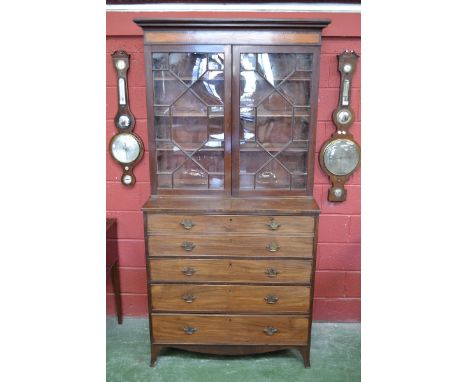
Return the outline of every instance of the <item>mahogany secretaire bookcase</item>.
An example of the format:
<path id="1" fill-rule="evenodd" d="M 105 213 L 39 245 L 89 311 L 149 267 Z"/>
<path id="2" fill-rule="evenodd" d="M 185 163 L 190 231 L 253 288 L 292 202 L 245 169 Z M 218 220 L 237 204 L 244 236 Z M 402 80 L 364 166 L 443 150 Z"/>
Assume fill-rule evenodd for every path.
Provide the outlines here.
<path id="1" fill-rule="evenodd" d="M 302 355 L 305 366 L 309 366 L 310 334 L 319 209 L 312 196 L 321 32 L 330 21 L 313 19 L 250 20 L 176 19 L 135 19 L 144 32 L 150 165 L 152 195 L 143 207 L 145 227 L 152 366 L 163 346 L 216 354 L 252 354 L 296 347 Z"/>

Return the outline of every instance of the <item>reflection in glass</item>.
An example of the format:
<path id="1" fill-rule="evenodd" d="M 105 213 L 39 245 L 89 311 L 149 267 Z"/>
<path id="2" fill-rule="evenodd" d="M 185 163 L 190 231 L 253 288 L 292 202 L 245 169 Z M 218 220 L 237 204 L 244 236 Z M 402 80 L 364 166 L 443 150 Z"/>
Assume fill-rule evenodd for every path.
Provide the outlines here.
<path id="1" fill-rule="evenodd" d="M 172 119 L 172 140 L 179 145 L 185 150 L 192 151 L 200 147 L 207 139 L 207 117 L 173 116 Z"/>
<path id="2" fill-rule="evenodd" d="M 285 150 L 279 154 L 276 158 L 287 168 L 289 172 L 293 174 L 297 173 L 301 174 L 306 173 L 307 167 L 307 151 L 300 152 L 302 151 L 293 151 Z"/>
<path id="3" fill-rule="evenodd" d="M 208 54 L 209 59 L 208 66 L 208 70 L 219 70 L 223 71 L 224 69 L 224 54 L 222 53 L 217 53 L 213 54 Z"/>
<path id="4" fill-rule="evenodd" d="M 296 54 L 296 70 L 304 70 L 311 71 L 312 69 L 312 61 L 313 55 L 308 53 L 306 54 Z"/>
<path id="5" fill-rule="evenodd" d="M 177 146 L 171 144 L 167 144 L 165 150 L 157 150 L 157 173 L 170 173 L 183 164 L 187 157 Z"/>
<path id="6" fill-rule="evenodd" d="M 192 157 L 194 159 L 209 173 L 224 173 L 224 156 L 222 151 L 216 151 L 200 150 L 195 153 Z"/>
<path id="7" fill-rule="evenodd" d="M 290 177 L 288 172 L 280 165 L 278 161 L 272 160 L 265 166 L 257 172 L 255 179 L 255 188 L 284 188 L 289 189 L 290 185 Z"/>
<path id="8" fill-rule="evenodd" d="M 292 175 L 292 179 L 291 188 L 294 190 L 302 190 L 306 189 L 306 175 Z"/>
<path id="9" fill-rule="evenodd" d="M 224 141 L 224 117 L 222 110 L 221 113 L 213 113 L 213 108 L 209 108 L 208 115 L 208 131 L 209 139 L 211 140 Z M 224 108 L 219 108 L 222 109 Z"/>
<path id="10" fill-rule="evenodd" d="M 192 87 L 192 89 L 206 104 L 211 105 L 222 105 L 224 101 L 224 87 L 223 72 L 219 71 L 209 71 L 202 76 Z"/>
<path id="11" fill-rule="evenodd" d="M 277 54 L 273 53 L 262 53 L 258 55 L 258 72 L 264 77 L 273 85 L 276 86 L 286 77 L 294 71 L 295 65 L 294 54 L 287 54 L 281 53 Z"/>
<path id="12" fill-rule="evenodd" d="M 224 189 L 224 53 L 183 53 L 153 53 L 155 137 L 156 136 L 156 167 L 158 188 L 197 189 Z"/>
<path id="13" fill-rule="evenodd" d="M 293 108 L 286 98 L 284 98 L 281 94 L 274 90 L 268 97 L 266 97 L 258 107 L 258 111 L 257 112 L 258 116 L 277 116 L 275 115 L 282 116 L 286 115 L 291 117 L 292 115 Z"/>
<path id="14" fill-rule="evenodd" d="M 166 53 L 153 53 L 152 60 L 153 58 L 153 70 L 167 70 L 168 68 L 168 61 L 169 63 L 168 54 Z"/>
<path id="15" fill-rule="evenodd" d="M 222 174 L 210 174 L 209 177 L 209 188 L 212 189 L 223 189 L 224 187 L 224 175 Z"/>
<path id="16" fill-rule="evenodd" d="M 177 99 L 187 88 L 172 74 L 168 71 L 154 71 L 154 101 L 156 105 L 169 105 Z"/>
<path id="17" fill-rule="evenodd" d="M 254 174 L 240 174 L 240 188 L 243 189 L 253 189 L 254 187 Z"/>
<path id="18" fill-rule="evenodd" d="M 170 132 L 171 128 L 171 122 L 169 108 L 167 107 L 154 107 L 154 121 L 156 132 L 156 139 L 171 139 L 171 134 Z"/>
<path id="19" fill-rule="evenodd" d="M 249 53 L 245 54 L 241 54 L 240 61 L 242 70 L 248 70 L 248 71 L 257 69 L 256 68 L 256 59 L 257 55 L 252 53 Z"/>
<path id="20" fill-rule="evenodd" d="M 291 125 L 292 117 L 258 117 L 257 119 L 257 138 L 258 142 L 262 143 L 263 147 L 268 150 L 275 150 L 289 142 L 291 138 Z"/>
<path id="21" fill-rule="evenodd" d="M 252 174 L 258 171 L 267 161 L 271 159 L 271 155 L 270 155 L 259 147 L 256 149 L 259 151 L 241 151 L 240 162 L 240 174 L 246 173 L 250 173 Z"/>
<path id="22" fill-rule="evenodd" d="M 207 55 L 200 53 L 169 53 L 169 67 L 172 72 L 184 82 L 187 84 L 191 84 L 204 74 L 207 69 Z"/>
<path id="23" fill-rule="evenodd" d="M 256 122 L 257 126 L 257 140 L 267 149 L 276 147 L 280 144 L 284 144 L 290 141 L 292 136 L 292 116 L 293 108 L 278 92 L 274 91 L 257 109 L 257 118 Z"/>
<path id="24" fill-rule="evenodd" d="M 194 95 L 191 91 L 188 91 L 174 103 L 172 107 L 172 114 L 176 116 L 180 116 L 189 114 L 190 115 L 200 115 L 207 116 L 207 106 Z"/>
<path id="25" fill-rule="evenodd" d="M 256 72 L 250 71 L 242 71 L 240 74 L 240 89 L 241 93 L 240 98 L 240 107 L 250 107 L 257 106 L 273 89 L 271 85 L 262 77 Z"/>
<path id="26" fill-rule="evenodd" d="M 295 110 L 294 131 L 293 136 L 293 140 L 307 140 L 308 138 L 310 126 L 309 124 L 310 118 L 310 109 L 302 109 L 296 108 Z"/>
<path id="27" fill-rule="evenodd" d="M 304 190 L 306 186 L 310 122 L 310 102 L 312 71 L 312 54 L 270 53 L 245 53 L 240 56 L 240 108 L 239 113 L 240 147 L 240 188 L 245 190 L 262 189 L 275 189 Z"/>
<path id="28" fill-rule="evenodd" d="M 202 148 L 214 148 L 223 149 L 224 147 L 224 141 L 222 140 L 210 140 L 206 141 Z"/>
<path id="29" fill-rule="evenodd" d="M 172 188 L 172 175 L 166 174 L 159 174 L 157 180 L 158 184 L 158 188 Z"/>
<path id="30" fill-rule="evenodd" d="M 304 151 L 308 151 L 308 147 L 309 141 L 294 141 L 290 143 L 289 143 L 287 147 L 288 150 Z"/>
<path id="31" fill-rule="evenodd" d="M 240 141 L 251 141 L 255 139 L 255 108 L 240 108 Z"/>
<path id="32" fill-rule="evenodd" d="M 194 162 L 189 159 L 177 170 L 174 173 L 174 188 L 186 188 L 203 189 L 208 188 L 208 174 L 204 171 Z"/>
<path id="33" fill-rule="evenodd" d="M 280 85 L 279 90 L 282 94 L 286 96 L 289 101 L 293 104 L 299 106 L 310 106 L 310 100 L 311 82 L 300 79 L 295 78 L 295 74 L 285 81 Z"/>

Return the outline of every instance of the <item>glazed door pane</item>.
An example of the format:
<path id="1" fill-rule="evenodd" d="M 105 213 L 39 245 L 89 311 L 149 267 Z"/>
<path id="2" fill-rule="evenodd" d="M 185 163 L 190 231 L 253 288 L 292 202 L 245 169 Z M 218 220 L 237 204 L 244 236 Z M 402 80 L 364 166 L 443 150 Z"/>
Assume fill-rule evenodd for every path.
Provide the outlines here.
<path id="1" fill-rule="evenodd" d="M 234 139 L 239 139 L 239 190 L 264 190 L 273 189 L 297 191 L 306 191 L 307 181 L 311 113 L 311 97 L 313 74 L 313 53 L 294 53 L 294 48 L 284 49 L 293 53 L 262 52 L 260 48 L 256 49 L 239 47 L 234 65 L 238 65 L 239 78 L 233 78 L 239 85 L 238 109 L 233 112 L 238 113 L 239 137 Z"/>
<path id="2" fill-rule="evenodd" d="M 154 124 L 156 145 L 156 166 L 157 188 L 162 189 L 224 189 L 224 149 L 225 135 L 224 120 L 225 110 L 224 99 L 225 55 L 223 51 L 195 51 L 173 52 L 169 50 L 165 52 L 153 52 L 152 56 Z"/>

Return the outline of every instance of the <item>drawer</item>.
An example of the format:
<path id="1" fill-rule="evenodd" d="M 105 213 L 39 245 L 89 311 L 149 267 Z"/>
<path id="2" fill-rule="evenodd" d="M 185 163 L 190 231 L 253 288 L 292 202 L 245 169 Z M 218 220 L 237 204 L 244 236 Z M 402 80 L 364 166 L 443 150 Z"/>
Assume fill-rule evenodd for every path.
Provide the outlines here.
<path id="1" fill-rule="evenodd" d="M 311 216 L 267 216 L 223 215 L 177 215 L 155 214 L 147 214 L 147 228 L 148 234 L 168 234 L 181 233 L 186 234 L 195 233 L 225 233 L 229 232 L 240 233 L 271 233 L 275 232 L 288 234 L 303 233 L 314 233 L 314 218 Z"/>
<path id="2" fill-rule="evenodd" d="M 270 236 L 239 236 L 218 235 L 208 236 L 196 235 L 164 236 L 152 236 L 148 237 L 148 252 L 149 256 L 254 256 L 299 257 L 312 257 L 313 249 L 313 238 L 310 236 L 306 237 Z"/>
<path id="3" fill-rule="evenodd" d="M 152 309 L 159 311 L 207 312 L 260 313 L 273 313 L 277 312 L 309 314 L 310 287 L 306 286 L 261 286 L 239 285 L 204 285 L 188 284 L 184 285 L 162 284 L 160 285 L 151 285 Z"/>
<path id="4" fill-rule="evenodd" d="M 268 345 L 273 344 L 306 345 L 308 338 L 308 316 L 279 316 L 251 315 L 247 316 L 235 315 L 187 315 L 153 314 L 152 319 L 153 343 L 170 344 L 247 344 Z"/>
<path id="5" fill-rule="evenodd" d="M 152 281 L 161 282 L 225 282 L 268 283 L 292 283 L 309 284 L 310 280 L 312 264 L 310 260 L 254 260 L 216 259 L 150 259 L 150 275 Z"/>

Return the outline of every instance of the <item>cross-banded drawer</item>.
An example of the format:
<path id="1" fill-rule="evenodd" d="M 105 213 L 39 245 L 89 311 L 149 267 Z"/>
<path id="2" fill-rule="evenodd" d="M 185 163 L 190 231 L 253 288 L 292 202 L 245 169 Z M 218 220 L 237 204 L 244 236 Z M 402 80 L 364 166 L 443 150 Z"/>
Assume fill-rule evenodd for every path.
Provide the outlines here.
<path id="1" fill-rule="evenodd" d="M 223 236 L 219 235 L 206 236 L 200 235 L 187 235 L 175 236 L 163 235 L 161 236 L 152 236 L 148 237 L 148 253 L 150 257 L 159 256 L 256 256 L 260 257 L 265 256 L 292 257 L 312 257 L 313 247 L 313 236 L 302 236 L 298 237 L 290 236 L 266 236 L 227 235 Z"/>
<path id="2" fill-rule="evenodd" d="M 314 233 L 314 218 L 311 216 L 268 216 L 224 215 L 177 215 L 155 214 L 147 214 L 147 231 L 149 235 L 156 234 L 175 234 L 182 233 L 186 234 L 209 233 L 270 233 L 277 232 L 283 234 Z"/>
<path id="3" fill-rule="evenodd" d="M 163 344 L 237 344 L 280 345 L 284 344 L 293 345 L 306 345 L 308 338 L 308 317 L 306 316 L 240 315 L 194 315 L 152 314 L 152 320 L 153 342 Z"/>
<path id="4" fill-rule="evenodd" d="M 256 313 L 298 313 L 309 314 L 310 286 L 262 286 L 240 285 L 208 285 L 186 284 L 159 284 L 151 286 L 152 309 L 158 311 L 209 312 Z"/>
<path id="5" fill-rule="evenodd" d="M 309 284 L 311 275 L 312 266 L 312 262 L 308 260 L 249 260 L 227 259 L 150 259 L 150 276 L 152 281 L 159 282 L 222 282 L 229 283 L 233 282 L 252 283 L 288 283 Z"/>

